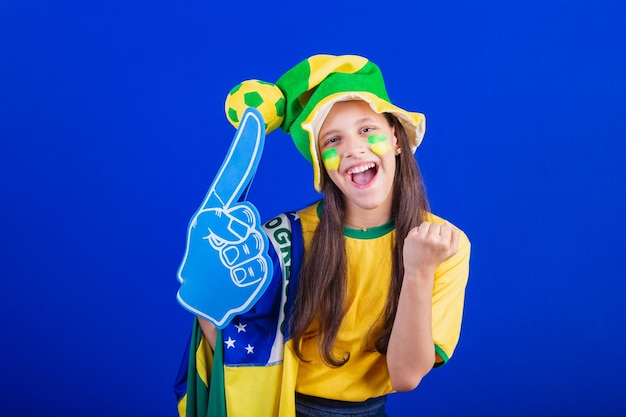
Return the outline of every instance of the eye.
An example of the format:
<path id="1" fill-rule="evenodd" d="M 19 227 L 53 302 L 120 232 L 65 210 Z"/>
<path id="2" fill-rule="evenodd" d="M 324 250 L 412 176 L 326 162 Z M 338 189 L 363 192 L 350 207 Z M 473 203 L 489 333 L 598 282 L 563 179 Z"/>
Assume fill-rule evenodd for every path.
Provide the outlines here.
<path id="1" fill-rule="evenodd" d="M 339 137 L 330 137 L 325 141 L 323 145 L 326 146 L 333 144 L 339 141 Z"/>
<path id="2" fill-rule="evenodd" d="M 369 133 L 375 129 L 373 126 L 366 126 L 368 127 L 363 127 L 360 131 L 361 134 Z"/>

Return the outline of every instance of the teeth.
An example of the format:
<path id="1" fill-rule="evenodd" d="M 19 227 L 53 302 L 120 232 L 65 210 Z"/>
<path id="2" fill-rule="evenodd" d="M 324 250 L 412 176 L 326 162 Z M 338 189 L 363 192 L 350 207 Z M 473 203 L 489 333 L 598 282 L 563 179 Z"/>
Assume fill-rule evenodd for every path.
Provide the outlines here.
<path id="1" fill-rule="evenodd" d="M 369 169 L 371 169 L 375 167 L 375 165 L 373 162 L 367 164 L 352 168 L 346 172 L 351 175 L 363 172 Z"/>

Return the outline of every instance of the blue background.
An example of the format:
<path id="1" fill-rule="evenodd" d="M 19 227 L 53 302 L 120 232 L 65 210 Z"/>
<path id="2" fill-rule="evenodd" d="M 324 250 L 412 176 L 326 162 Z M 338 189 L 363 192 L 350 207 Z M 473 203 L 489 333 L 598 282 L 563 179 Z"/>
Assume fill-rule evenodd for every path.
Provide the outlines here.
<path id="1" fill-rule="evenodd" d="M 624 280 L 626 83 L 626 4 L 622 1 L 417 1 L 353 2 L 321 1 L 308 3 L 201 1 L 4 1 L 0 3 L 0 256 L 1 292 L 0 415 L 175 416 L 172 385 L 193 317 L 176 303 L 176 272 L 184 251 L 186 228 L 224 157 L 234 133 L 223 114 L 224 96 L 240 81 L 251 78 L 273 81 L 302 59 L 317 53 L 362 54 L 382 66 L 391 98 L 397 105 L 427 114 L 429 130 L 416 156 L 424 173 L 433 210 L 463 228 L 473 241 L 473 253 L 461 343 L 449 364 L 429 374 L 415 392 L 392 395 L 388 409 L 392 416 L 480 415 L 485 416 L 623 415 L 626 411 Z M 250 195 L 264 218 L 314 201 L 312 170 L 281 131 L 270 134 Z"/>

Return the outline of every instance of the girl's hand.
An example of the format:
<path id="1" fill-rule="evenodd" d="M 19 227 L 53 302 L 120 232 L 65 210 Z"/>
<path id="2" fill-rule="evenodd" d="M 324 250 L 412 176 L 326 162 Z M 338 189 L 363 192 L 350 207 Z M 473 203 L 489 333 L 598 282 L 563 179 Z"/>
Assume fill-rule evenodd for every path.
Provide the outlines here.
<path id="1" fill-rule="evenodd" d="M 459 230 L 447 222 L 443 224 L 437 223 L 424 222 L 411 230 L 405 239 L 403 252 L 405 273 L 405 278 L 429 277 L 431 280 L 434 276 L 434 271 L 439 264 L 452 256 L 457 252 L 459 237 Z"/>

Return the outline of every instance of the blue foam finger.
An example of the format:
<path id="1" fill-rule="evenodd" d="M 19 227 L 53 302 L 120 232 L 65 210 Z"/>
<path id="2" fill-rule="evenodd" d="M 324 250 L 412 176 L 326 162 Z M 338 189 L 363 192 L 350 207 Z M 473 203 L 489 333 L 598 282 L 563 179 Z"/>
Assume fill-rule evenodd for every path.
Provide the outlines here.
<path id="1" fill-rule="evenodd" d="M 268 254 L 269 245 L 267 237 L 262 229 L 259 213 L 252 203 L 243 200 L 256 171 L 263 150 L 265 135 L 264 120 L 256 109 L 246 109 L 227 155 L 202 204 L 191 220 L 188 227 L 186 250 L 177 275 L 181 285 L 177 294 L 178 301 L 187 310 L 210 321 L 218 328 L 224 328 L 235 315 L 248 311 L 261 296 L 269 284 L 273 273 L 273 266 Z"/>

